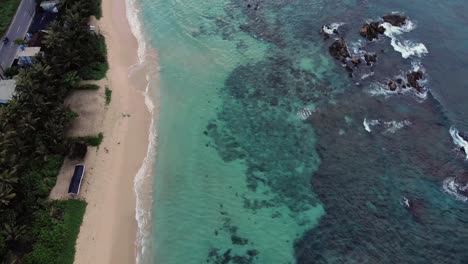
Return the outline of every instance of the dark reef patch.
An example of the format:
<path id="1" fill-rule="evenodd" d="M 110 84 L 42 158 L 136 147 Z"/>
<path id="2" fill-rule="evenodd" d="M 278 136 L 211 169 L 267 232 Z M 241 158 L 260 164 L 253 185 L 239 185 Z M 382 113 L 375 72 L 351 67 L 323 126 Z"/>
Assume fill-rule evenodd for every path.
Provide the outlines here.
<path id="1" fill-rule="evenodd" d="M 329 106 L 310 120 L 318 136 L 318 149 L 321 160 L 320 168 L 312 177 L 312 188 L 323 203 L 327 213 L 321 220 L 317 228 L 309 231 L 295 246 L 298 263 L 465 263 L 468 259 L 468 252 L 464 241 L 468 235 L 468 229 L 456 228 L 468 220 L 468 209 L 463 205 L 453 200 L 449 202 L 451 212 L 441 217 L 450 199 L 442 190 L 440 184 L 448 175 L 452 175 L 463 168 L 464 164 L 450 158 L 450 139 L 447 135 L 448 120 L 439 110 L 439 104 L 431 97 L 422 103 L 414 104 L 410 98 L 391 98 L 384 101 L 357 93 L 347 93 L 337 99 L 337 106 Z M 410 119 L 414 125 L 399 130 L 390 135 L 364 131 L 361 121 L 365 117 L 386 120 Z M 330 136 L 330 131 L 336 130 L 337 124 L 341 124 L 346 131 L 346 137 Z M 411 104 L 411 112 L 399 112 L 400 104 Z M 355 120 L 352 125 L 345 125 L 344 116 Z M 400 201 L 408 196 L 408 206 Z"/>
<path id="2" fill-rule="evenodd" d="M 318 225 L 294 242 L 296 263 L 468 263 L 468 252 L 465 241 L 468 236 L 468 229 L 458 227 L 468 222 L 468 208 L 442 191 L 441 183 L 445 178 L 467 168 L 460 160 L 452 160 L 448 130 L 450 123 L 441 110 L 442 106 L 429 94 L 427 99 L 420 103 L 407 96 L 373 97 L 363 91 L 371 82 L 382 81 L 392 90 L 408 85 L 419 91 L 420 75 L 395 77 L 407 72 L 410 65 L 392 52 L 385 52 L 391 48 L 371 43 L 356 56 L 341 42 L 333 55 L 347 71 L 363 73 L 376 73 L 370 80 L 361 80 L 361 74 L 354 74 L 353 87 L 336 73 L 344 73 L 339 67 L 323 72 L 316 69 L 306 70 L 297 65 L 302 58 L 330 63 L 318 54 L 326 54 L 333 39 L 324 43 L 314 29 L 331 21 L 322 14 L 336 14 L 332 21 L 342 22 L 340 14 L 353 14 L 346 17 L 361 17 L 368 1 L 358 1 L 356 9 L 353 4 L 346 5 L 341 1 L 327 1 L 319 12 L 316 6 L 302 2 L 280 1 L 273 2 L 233 1 L 229 8 L 227 21 L 243 21 L 239 24 L 218 21 L 219 33 L 240 30 L 258 40 L 269 44 L 267 56 L 262 60 L 238 66 L 230 74 L 220 92 L 222 107 L 216 119 L 207 126 L 206 131 L 224 162 L 240 160 L 247 166 L 245 177 L 247 186 L 253 191 L 263 190 L 271 199 L 253 199 L 241 193 L 235 195 L 244 201 L 244 207 L 254 211 L 264 208 L 287 206 L 295 215 L 319 203 L 324 205 L 326 215 L 321 218 Z M 208 263 L 253 263 L 254 257 L 262 253 L 249 248 L 242 256 L 235 255 L 232 249 L 213 248 L 208 255 Z M 410 120 L 411 124 L 392 133 L 380 131 L 367 132 L 362 123 L 364 118 L 388 121 Z M 235 246 L 250 247 L 248 238 L 238 236 L 238 229 L 227 223 L 223 228 Z M 383 34 L 380 24 L 368 24 L 366 33 Z M 238 42 L 238 49 L 243 55 L 248 47 L 242 42 Z M 296 113 L 307 113 L 302 120 L 298 120 Z M 345 37 L 350 30 L 339 31 L 341 37 Z M 352 27 L 360 29 L 362 21 Z M 312 105 L 317 108 L 312 111 L 306 108 Z"/>

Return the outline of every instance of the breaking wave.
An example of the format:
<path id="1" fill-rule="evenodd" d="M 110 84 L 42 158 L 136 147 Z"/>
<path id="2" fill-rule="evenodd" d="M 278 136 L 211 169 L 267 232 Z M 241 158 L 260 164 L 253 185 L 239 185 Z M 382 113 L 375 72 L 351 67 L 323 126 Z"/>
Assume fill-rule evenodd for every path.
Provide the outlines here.
<path id="1" fill-rule="evenodd" d="M 443 182 L 443 190 L 447 193 L 453 196 L 458 200 L 465 202 L 468 201 L 468 197 L 464 196 L 461 192 L 467 192 L 468 190 L 468 184 L 463 186 L 464 185 L 459 184 L 454 177 L 446 178 Z"/>
<path id="2" fill-rule="evenodd" d="M 149 52 L 143 30 L 143 26 L 139 18 L 141 10 L 138 1 L 134 0 L 125 0 L 126 10 L 126 15 L 132 32 L 138 43 L 138 62 L 129 69 L 129 76 L 134 71 L 140 68 L 145 68 L 147 71 L 146 75 L 147 85 L 143 94 L 145 98 L 145 104 L 152 117 L 150 127 L 148 138 L 148 146 L 146 156 L 134 179 L 134 189 L 136 197 L 136 212 L 135 216 L 137 224 L 137 231 L 135 244 L 136 246 L 136 263 L 150 263 L 152 255 L 151 252 L 151 235 L 152 223 L 151 210 L 153 201 L 152 198 L 152 163 L 153 165 L 156 150 L 157 132 L 155 122 L 157 118 L 151 92 L 153 85 L 153 72 L 158 66 L 153 64 L 155 60 L 148 60 Z"/>
<path id="3" fill-rule="evenodd" d="M 384 34 L 391 39 L 391 44 L 395 51 L 401 53 L 403 58 L 408 58 L 412 56 L 422 57 L 424 55 L 428 53 L 428 49 L 426 47 L 423 43 L 415 43 L 409 40 L 399 40 L 398 36 L 406 32 L 412 31 L 416 26 L 412 21 L 408 19 L 405 25 L 401 27 L 397 27 L 390 24 L 390 23 L 385 22 L 381 24 L 385 29 Z"/>
<path id="4" fill-rule="evenodd" d="M 454 127 L 452 126 L 449 131 L 453 141 L 453 143 L 459 147 L 464 149 L 466 156 L 467 161 L 468 159 L 468 142 L 461 136 L 459 131 Z"/>
<path id="5" fill-rule="evenodd" d="M 331 35 L 335 34 L 335 30 L 336 30 L 341 26 L 345 24 L 343 23 L 333 23 L 329 25 L 328 24 L 324 25 L 323 24 L 322 30 L 327 34 Z"/>
<path id="6" fill-rule="evenodd" d="M 369 120 L 366 117 L 363 122 L 363 125 L 366 131 L 370 133 L 371 131 L 372 133 L 372 127 L 377 126 L 381 126 L 384 130 L 383 134 L 384 133 L 394 133 L 400 129 L 406 126 L 410 126 L 411 124 L 412 123 L 408 120 L 398 121 L 382 121 L 377 119 Z"/>

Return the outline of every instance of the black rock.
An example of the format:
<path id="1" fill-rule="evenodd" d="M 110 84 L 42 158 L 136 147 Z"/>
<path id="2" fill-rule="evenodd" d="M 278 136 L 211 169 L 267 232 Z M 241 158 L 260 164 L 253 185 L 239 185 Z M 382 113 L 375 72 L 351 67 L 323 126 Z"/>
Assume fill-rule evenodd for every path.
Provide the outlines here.
<path id="1" fill-rule="evenodd" d="M 343 39 L 337 39 L 329 48 L 330 55 L 339 60 L 342 60 L 350 57 L 350 56 L 347 45 Z"/>
<path id="2" fill-rule="evenodd" d="M 360 64 L 362 63 L 360 62 L 362 62 L 360 58 L 356 57 L 353 57 L 351 61 L 352 61 L 352 63 L 356 66 Z"/>
<path id="3" fill-rule="evenodd" d="M 395 91 L 397 88 L 397 84 L 396 83 L 392 81 L 393 82 L 389 82 L 388 84 L 388 88 L 389 87 L 391 91 Z"/>
<path id="4" fill-rule="evenodd" d="M 377 55 L 373 54 L 375 55 L 373 55 L 366 53 L 364 56 L 365 60 L 368 66 L 369 64 L 369 67 L 373 63 L 377 62 Z"/>
<path id="5" fill-rule="evenodd" d="M 419 92 L 421 92 L 423 87 L 417 82 L 423 78 L 423 73 L 420 71 L 415 71 L 408 74 L 407 73 L 407 78 L 408 86 L 412 87 L 418 91 Z"/>
<path id="6" fill-rule="evenodd" d="M 387 15 L 382 17 L 385 22 L 389 23 L 394 26 L 400 27 L 405 24 L 406 24 L 407 17 L 402 15 L 394 14 L 390 14 L 392 15 Z"/>
<path id="7" fill-rule="evenodd" d="M 371 41 L 371 40 L 378 39 L 379 34 L 383 34 L 385 32 L 385 28 L 382 26 L 381 26 L 379 22 L 370 22 L 372 23 L 368 24 L 367 23 L 363 25 L 360 31 L 360 34 L 361 36 L 366 38 Z"/>

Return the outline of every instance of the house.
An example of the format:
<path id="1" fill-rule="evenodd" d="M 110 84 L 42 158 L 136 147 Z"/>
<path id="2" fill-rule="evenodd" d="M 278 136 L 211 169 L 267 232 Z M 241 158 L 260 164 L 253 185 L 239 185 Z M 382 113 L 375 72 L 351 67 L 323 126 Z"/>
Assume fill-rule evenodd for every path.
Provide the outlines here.
<path id="1" fill-rule="evenodd" d="M 34 62 L 34 57 L 40 54 L 41 47 L 25 47 L 21 44 L 19 49 L 17 53 L 16 58 L 18 61 L 17 65 L 20 66 L 31 66 Z"/>
<path id="2" fill-rule="evenodd" d="M 0 104 L 4 104 L 11 100 L 15 91 L 16 85 L 16 80 L 12 79 L 10 80 L 0 80 Z"/>

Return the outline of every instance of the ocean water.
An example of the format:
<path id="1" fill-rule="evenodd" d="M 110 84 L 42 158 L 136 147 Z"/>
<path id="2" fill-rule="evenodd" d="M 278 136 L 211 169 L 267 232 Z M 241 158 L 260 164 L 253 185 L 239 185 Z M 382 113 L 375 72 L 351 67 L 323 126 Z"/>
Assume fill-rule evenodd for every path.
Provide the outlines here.
<path id="1" fill-rule="evenodd" d="M 152 233 L 142 237 L 152 247 L 139 257 L 139 263 L 460 263 L 468 263 L 468 184 L 467 157 L 460 148 L 468 145 L 461 132 L 468 131 L 468 92 L 465 79 L 468 38 L 468 3 L 464 1 L 307 0 L 285 1 L 238 0 L 201 1 L 187 0 L 139 0 L 137 4 L 145 38 L 158 55 L 160 86 L 159 102 L 160 112 L 157 128 L 157 149 L 153 180 Z M 350 76 L 341 64 L 329 55 L 328 49 L 336 35 L 325 41 L 319 32 L 323 24 L 342 23 L 338 30 L 354 55 L 362 55 L 359 47 L 378 54 L 378 62 L 371 67 L 362 66 Z M 359 36 L 361 24 L 393 12 L 403 13 L 409 17 L 411 26 L 389 29 L 377 41 L 369 42 Z M 424 71 L 423 92 L 407 89 L 396 92 L 389 91 L 385 84 L 413 70 Z"/>

